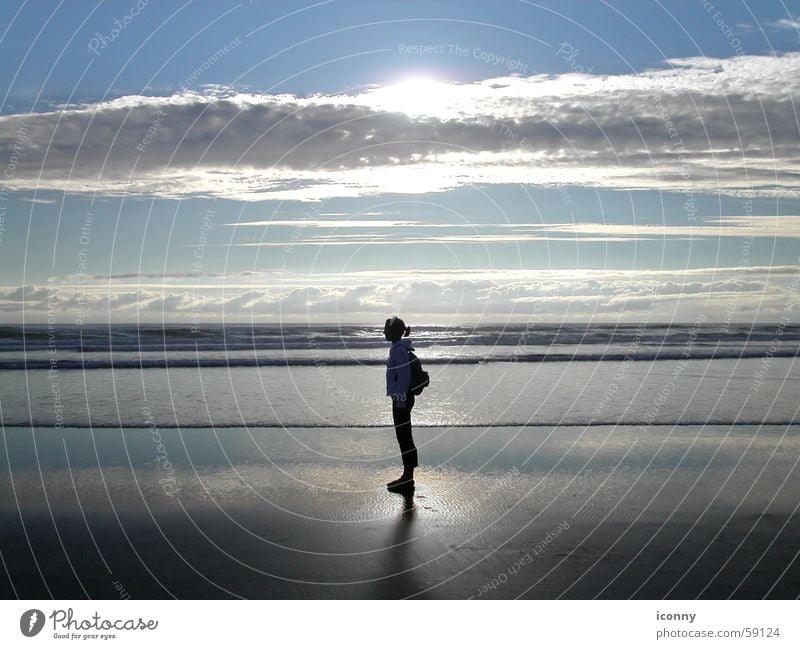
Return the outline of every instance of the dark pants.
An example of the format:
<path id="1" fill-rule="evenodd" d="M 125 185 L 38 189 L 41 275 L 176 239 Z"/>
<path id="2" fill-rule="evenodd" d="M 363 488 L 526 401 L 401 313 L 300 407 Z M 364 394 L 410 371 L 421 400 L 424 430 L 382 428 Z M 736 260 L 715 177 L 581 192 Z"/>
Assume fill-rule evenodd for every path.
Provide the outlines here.
<path id="1" fill-rule="evenodd" d="M 405 469 L 411 469 L 418 466 L 418 454 L 413 440 L 410 414 L 414 404 L 415 398 L 413 394 L 408 393 L 406 399 L 406 408 L 397 408 L 396 404 L 393 400 L 393 407 L 392 411 L 397 440 L 399 444 L 402 455 L 403 465 Z"/>

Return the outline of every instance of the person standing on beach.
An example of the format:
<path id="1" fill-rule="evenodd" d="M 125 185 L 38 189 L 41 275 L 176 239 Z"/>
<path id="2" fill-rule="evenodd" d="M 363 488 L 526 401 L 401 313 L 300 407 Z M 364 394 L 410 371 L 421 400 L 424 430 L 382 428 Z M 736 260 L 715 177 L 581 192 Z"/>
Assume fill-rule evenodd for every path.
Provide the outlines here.
<path id="1" fill-rule="evenodd" d="M 386 377 L 387 393 L 392 399 L 392 411 L 397 440 L 402 454 L 403 472 L 401 477 L 386 484 L 389 489 L 410 489 L 414 487 L 414 470 L 418 465 L 418 454 L 412 437 L 411 418 L 411 411 L 414 405 L 414 395 L 411 391 L 411 372 L 409 352 L 413 347 L 407 338 L 410 334 L 410 327 L 406 326 L 403 320 L 395 316 L 386 320 L 384 330 L 386 340 L 392 342 L 387 363 Z"/>

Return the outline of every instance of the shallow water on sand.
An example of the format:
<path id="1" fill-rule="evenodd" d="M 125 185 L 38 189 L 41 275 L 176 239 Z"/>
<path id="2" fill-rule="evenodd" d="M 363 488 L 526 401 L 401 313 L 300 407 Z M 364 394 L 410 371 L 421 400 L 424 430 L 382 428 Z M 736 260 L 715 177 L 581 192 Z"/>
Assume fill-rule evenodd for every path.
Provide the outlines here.
<path id="1" fill-rule="evenodd" d="M 418 425 L 440 426 L 558 424 L 720 423 L 794 423 L 798 418 L 800 381 L 792 358 L 773 358 L 765 371 L 761 358 L 676 361 L 525 363 L 502 362 L 428 366 L 432 382 L 415 405 L 414 420 Z M 136 369 L 47 372 L 43 370 L 0 372 L 1 416 L 5 425 L 121 426 L 204 427 L 277 425 L 288 426 L 382 426 L 391 422 L 389 402 L 385 394 L 384 370 L 378 366 L 305 367 Z"/>

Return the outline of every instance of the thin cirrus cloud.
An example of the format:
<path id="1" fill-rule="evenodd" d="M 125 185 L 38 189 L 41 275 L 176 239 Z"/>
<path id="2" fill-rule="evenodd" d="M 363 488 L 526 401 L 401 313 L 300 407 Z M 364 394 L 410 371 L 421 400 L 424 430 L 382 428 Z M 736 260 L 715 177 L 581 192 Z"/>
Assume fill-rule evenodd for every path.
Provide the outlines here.
<path id="1" fill-rule="evenodd" d="M 266 241 L 224 244 L 228 246 L 260 246 L 265 247 L 291 245 L 384 245 L 401 242 L 430 243 L 476 242 L 485 244 L 510 242 L 574 240 L 604 242 L 635 240 L 655 240 L 669 237 L 682 238 L 715 238 L 726 237 L 749 238 L 800 238 L 800 215 L 766 216 L 704 217 L 689 225 L 594 223 L 435 223 L 411 220 L 280 219 L 227 223 L 228 227 L 248 228 L 259 227 L 269 236 L 280 227 L 294 228 L 292 236 Z M 298 241 L 295 233 L 298 228 L 304 229 L 304 238 Z M 415 230 L 425 230 L 425 237 L 417 235 Z M 365 229 L 378 230 L 368 234 L 359 232 Z M 385 228 L 391 228 L 391 234 L 380 233 Z M 453 234 L 445 231 L 467 231 L 460 234 Z M 498 234 L 491 231 L 511 231 Z M 320 233 L 331 229 L 332 233 Z"/>
<path id="2" fill-rule="evenodd" d="M 794 99 L 800 86 L 800 53 L 769 56 L 744 56 L 722 59 L 699 57 L 664 61 L 666 68 L 612 76 L 575 74 L 505 77 L 464 84 L 417 82 L 371 89 L 357 94 L 298 96 L 246 93 L 217 87 L 163 97 L 133 95 L 102 102 L 64 106 L 60 111 L 0 116 L 0 148 L 22 150 L 12 176 L 1 179 L 6 188 L 180 197 L 202 194 L 251 201 L 271 199 L 317 201 L 332 197 L 443 191 L 469 184 L 576 185 L 620 189 L 723 193 L 733 195 L 800 197 L 800 121 Z"/>
<path id="3" fill-rule="evenodd" d="M 766 24 L 775 29 L 788 30 L 792 30 L 796 31 L 800 30 L 800 16 L 792 18 L 785 18 L 772 22 Z"/>

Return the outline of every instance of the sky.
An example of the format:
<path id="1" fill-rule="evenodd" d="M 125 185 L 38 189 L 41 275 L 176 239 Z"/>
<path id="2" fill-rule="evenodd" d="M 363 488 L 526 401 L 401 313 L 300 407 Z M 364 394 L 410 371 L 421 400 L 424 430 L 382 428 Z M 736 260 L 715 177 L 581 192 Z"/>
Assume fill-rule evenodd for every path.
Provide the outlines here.
<path id="1" fill-rule="evenodd" d="M 0 13 L 0 322 L 74 324 L 120 322 L 380 323 L 394 313 L 413 323 L 666 322 L 777 323 L 800 316 L 800 111 L 800 0 L 572 1 L 255 1 L 227 2 L 120 0 L 64 2 L 4 0 Z"/>

